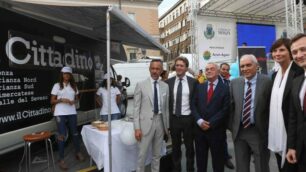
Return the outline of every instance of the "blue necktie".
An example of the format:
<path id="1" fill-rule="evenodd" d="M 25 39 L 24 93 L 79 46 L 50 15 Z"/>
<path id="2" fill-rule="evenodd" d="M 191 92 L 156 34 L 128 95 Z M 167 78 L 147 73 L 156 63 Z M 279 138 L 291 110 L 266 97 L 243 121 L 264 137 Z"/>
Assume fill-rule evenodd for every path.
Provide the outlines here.
<path id="1" fill-rule="evenodd" d="M 157 81 L 154 81 L 154 112 L 156 115 L 159 111 L 158 106 L 158 100 L 157 85 Z"/>

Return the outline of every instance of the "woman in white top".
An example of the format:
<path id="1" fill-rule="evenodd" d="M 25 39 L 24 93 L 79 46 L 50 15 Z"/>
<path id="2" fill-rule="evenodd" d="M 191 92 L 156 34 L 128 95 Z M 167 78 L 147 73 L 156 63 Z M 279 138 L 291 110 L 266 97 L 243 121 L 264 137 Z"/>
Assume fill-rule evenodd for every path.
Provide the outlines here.
<path id="1" fill-rule="evenodd" d="M 96 93 L 96 102 L 102 107 L 100 113 L 102 122 L 103 121 L 108 121 L 108 106 L 109 108 L 108 102 L 108 98 L 107 81 L 105 78 L 102 83 L 102 87 L 100 87 Z M 120 102 L 120 94 L 121 96 L 120 90 L 116 86 L 115 82 L 113 78 L 109 78 L 111 79 L 111 85 L 110 89 L 111 93 L 111 105 L 110 103 L 111 109 L 111 120 L 120 119 L 121 117 L 121 113 L 119 109 L 118 105 Z"/>
<path id="2" fill-rule="evenodd" d="M 271 151 L 275 153 L 279 170 L 281 172 L 296 172 L 296 165 L 291 164 L 286 161 L 285 155 L 287 151 L 287 136 L 289 116 L 290 102 L 290 96 L 291 90 L 293 83 L 293 79 L 300 75 L 304 73 L 302 68 L 301 68 L 292 60 L 292 56 L 290 50 L 290 39 L 282 38 L 275 41 L 271 47 L 271 52 L 273 60 L 279 64 L 280 68 L 274 73 L 272 75 L 273 86 L 271 95 L 270 108 L 268 147 Z"/>
<path id="3" fill-rule="evenodd" d="M 64 150 L 66 130 L 66 121 L 68 124 L 68 126 L 72 134 L 74 146 L 75 147 L 76 159 L 81 161 L 85 160 L 83 156 L 80 152 L 79 135 L 77 129 L 77 115 L 75 104 L 78 99 L 78 90 L 72 74 L 72 69 L 69 67 L 63 67 L 60 75 L 59 82 L 54 85 L 51 92 L 51 104 L 55 107 L 54 114 L 58 128 L 58 135 L 57 137 L 59 153 L 59 167 L 64 170 L 68 170 L 68 166 L 65 164 L 64 157 Z"/>

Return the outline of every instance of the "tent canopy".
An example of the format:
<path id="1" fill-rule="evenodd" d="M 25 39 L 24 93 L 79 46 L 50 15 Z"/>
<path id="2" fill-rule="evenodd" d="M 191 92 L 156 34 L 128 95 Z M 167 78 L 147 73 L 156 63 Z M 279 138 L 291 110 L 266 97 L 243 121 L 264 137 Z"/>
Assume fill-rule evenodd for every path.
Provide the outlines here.
<path id="1" fill-rule="evenodd" d="M 79 34 L 98 40 L 106 40 L 106 13 L 108 9 L 110 13 L 110 36 L 112 41 L 120 42 L 124 44 L 148 49 L 157 49 L 161 50 L 166 53 L 169 53 L 169 50 L 164 47 L 155 39 L 147 33 L 138 25 L 117 8 L 110 6 L 73 6 L 49 5 L 20 2 L 16 1 L 7 0 L 0 2 L 0 6 L 1 6 L 15 12 L 23 14 L 36 19 Z"/>
<path id="2" fill-rule="evenodd" d="M 211 16 L 224 17 L 229 18 L 227 17 L 243 20 L 267 22 L 281 22 L 285 23 L 286 18 L 285 0 L 201 0 L 199 13 L 202 15 Z M 303 10 L 304 18 L 305 16 L 305 7 Z"/>

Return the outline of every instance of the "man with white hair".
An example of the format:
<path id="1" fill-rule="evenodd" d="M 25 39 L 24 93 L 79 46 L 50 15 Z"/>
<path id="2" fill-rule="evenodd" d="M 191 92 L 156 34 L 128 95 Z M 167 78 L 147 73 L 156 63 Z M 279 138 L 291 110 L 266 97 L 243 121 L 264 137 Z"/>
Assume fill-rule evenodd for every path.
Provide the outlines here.
<path id="1" fill-rule="evenodd" d="M 272 83 L 268 77 L 257 73 L 258 62 L 255 56 L 251 54 L 247 54 L 242 56 L 240 60 L 240 68 L 242 76 L 231 81 L 230 86 L 230 95 L 231 110 L 229 122 L 229 128 L 232 132 L 233 141 L 234 141 L 237 172 L 250 172 L 250 164 L 251 154 L 253 153 L 255 164 L 255 172 L 269 172 L 269 152 L 267 147 L 268 133 L 269 109 L 270 96 Z"/>
<path id="2" fill-rule="evenodd" d="M 207 81 L 203 83 L 196 86 L 193 98 L 192 114 L 194 115 L 197 125 L 195 129 L 195 142 L 196 152 L 197 168 L 198 172 L 207 172 L 208 156 L 208 152 L 211 152 L 213 171 L 216 172 L 224 172 L 224 164 L 225 156 L 224 152 L 225 142 L 226 116 L 228 115 L 229 101 L 229 90 L 227 85 L 223 84 L 222 80 L 218 79 L 219 73 L 219 66 L 214 63 L 208 63 L 205 68 L 205 74 L 207 78 Z"/>

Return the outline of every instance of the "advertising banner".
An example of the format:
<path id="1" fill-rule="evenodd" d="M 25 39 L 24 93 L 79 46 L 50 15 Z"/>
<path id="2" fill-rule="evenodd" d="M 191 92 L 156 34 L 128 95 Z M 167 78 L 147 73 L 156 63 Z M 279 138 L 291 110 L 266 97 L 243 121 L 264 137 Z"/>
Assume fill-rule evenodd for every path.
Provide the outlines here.
<path id="1" fill-rule="evenodd" d="M 37 36 L 9 30 L 6 38 L 2 37 L 0 41 L 0 45 L 2 50 L 0 54 L 1 63 L 0 78 L 0 134 L 3 133 L 51 120 L 53 116 L 51 112 L 50 96 L 52 87 L 58 80 L 61 68 L 64 66 L 68 66 L 72 67 L 74 77 L 80 92 L 80 100 L 77 106 L 78 110 L 86 110 L 94 108 L 94 92 L 87 92 L 95 89 L 95 74 L 94 57 L 100 57 L 99 52 L 98 55 L 94 54 L 95 50 L 86 49 L 76 45 L 64 44 L 60 44 L 48 39 Z"/>
<path id="2" fill-rule="evenodd" d="M 249 47 L 238 47 L 238 53 L 239 61 L 242 56 L 246 54 L 253 54 L 257 59 L 258 60 L 259 66 L 258 72 L 263 74 L 267 74 L 267 60 L 265 51 L 265 47 L 253 47 L 247 46 Z"/>
<path id="3" fill-rule="evenodd" d="M 198 20 L 197 25 L 198 26 L 197 33 L 197 42 L 199 62 L 199 69 L 203 69 L 207 62 L 215 62 L 219 63 L 226 62 L 232 62 L 235 57 L 236 59 L 236 24 L 234 20 L 230 19 L 213 18 L 213 17 L 198 16 Z"/>

